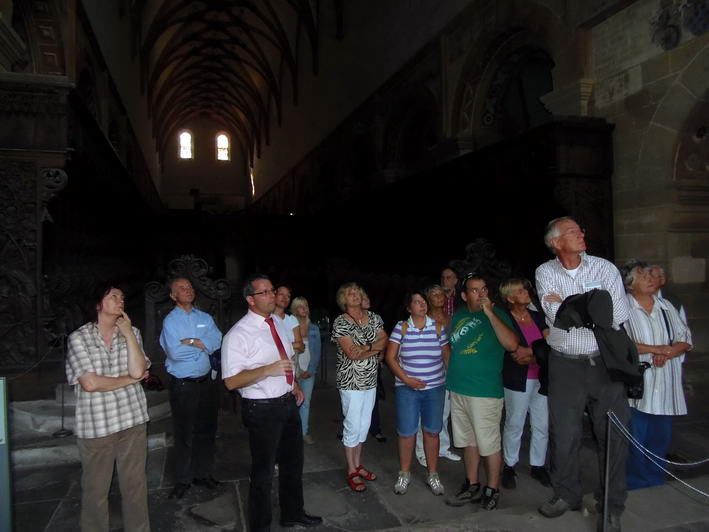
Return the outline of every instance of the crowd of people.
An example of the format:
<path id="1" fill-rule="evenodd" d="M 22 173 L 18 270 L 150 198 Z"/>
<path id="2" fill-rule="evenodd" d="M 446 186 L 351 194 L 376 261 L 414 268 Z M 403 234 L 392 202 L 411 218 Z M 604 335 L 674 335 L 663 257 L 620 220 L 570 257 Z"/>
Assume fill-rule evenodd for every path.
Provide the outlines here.
<path id="1" fill-rule="evenodd" d="M 584 413 L 588 413 L 598 445 L 598 462 L 604 467 L 606 414 L 610 409 L 644 447 L 659 457 L 668 454 L 673 416 L 687 414 L 682 387 L 682 362 L 692 343 L 685 316 L 660 293 L 666 279 L 661 267 L 633 260 L 619 269 L 607 260 L 586 254 L 585 233 L 574 219 L 565 216 L 549 222 L 543 240 L 555 257 L 536 268 L 536 293 L 527 278 L 511 278 L 500 283 L 497 306 L 482 274 L 443 269 L 440 283 L 405 295 L 406 316 L 387 334 L 382 318 L 369 308 L 368 294 L 354 281 L 341 285 L 334 298 L 342 313 L 333 321 L 331 335 L 337 353 L 336 380 L 343 416 L 342 438 L 346 486 L 362 493 L 378 475 L 363 463 L 363 447 L 371 430 L 382 363 L 387 365 L 394 376 L 399 468 L 392 490 L 402 496 L 410 487 L 413 456 L 427 469 L 426 484 L 435 497 L 447 494 L 438 472 L 439 457 L 462 460 L 450 447 L 462 449 L 463 483 L 443 500 L 452 507 L 474 503 L 489 511 L 499 506 L 501 489 L 515 489 L 526 417 L 530 417 L 529 476 L 555 492 L 538 510 L 549 519 L 581 507 L 580 453 Z M 188 278 L 171 279 L 169 286 L 175 308 L 165 317 L 160 343 L 166 354 L 175 447 L 175 486 L 170 496 L 181 499 L 194 483 L 212 490 L 220 484 L 213 476 L 219 375 L 227 389 L 239 392 L 251 455 L 248 519 L 251 531 L 269 530 L 271 522 L 271 487 L 277 466 L 281 526 L 317 526 L 323 519 L 305 512 L 302 482 L 304 444 L 315 443 L 309 428 L 310 405 L 322 348 L 319 328 L 311 322 L 308 301 L 302 296 L 292 300 L 289 286 L 273 284 L 267 275 L 254 274 L 245 281 L 243 293 L 249 311 L 223 337 L 210 315 L 194 308 L 195 292 Z M 125 530 L 149 531 L 145 475 L 147 404 L 140 382 L 151 365 L 143 350 L 140 335 L 124 311 L 122 290 L 110 283 L 99 288 L 94 302 L 95 318 L 70 335 L 66 369 L 69 383 L 77 387 L 76 429 L 82 465 L 81 530 L 108 530 L 108 492 L 115 463 L 120 480 Z M 608 486 L 602 478 L 596 492 L 600 529 L 619 530 L 627 490 L 664 483 L 663 471 L 623 438 L 613 438 Z M 599 343 L 604 323 L 627 340 L 641 365 L 629 371 L 645 384 L 642 395 L 629 400 L 625 384 L 614 369 L 622 362 L 605 336 Z M 569 325 L 571 315 L 587 313 L 597 326 Z M 603 512 L 604 494 L 610 506 Z"/>

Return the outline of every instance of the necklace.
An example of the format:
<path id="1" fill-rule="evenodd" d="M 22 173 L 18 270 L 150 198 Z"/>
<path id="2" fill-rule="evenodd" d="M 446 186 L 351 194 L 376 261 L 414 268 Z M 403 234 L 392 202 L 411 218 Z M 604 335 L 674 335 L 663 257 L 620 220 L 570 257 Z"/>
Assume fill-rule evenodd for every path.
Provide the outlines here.
<path id="1" fill-rule="evenodd" d="M 528 314 L 525 314 L 521 316 L 521 317 L 516 314 L 513 312 L 511 312 L 513 316 L 516 320 L 521 322 L 526 320 L 528 316 Z"/>
<path id="2" fill-rule="evenodd" d="M 355 324 L 361 327 L 364 320 L 364 316 L 358 320 L 348 312 L 345 313 L 353 320 Z"/>

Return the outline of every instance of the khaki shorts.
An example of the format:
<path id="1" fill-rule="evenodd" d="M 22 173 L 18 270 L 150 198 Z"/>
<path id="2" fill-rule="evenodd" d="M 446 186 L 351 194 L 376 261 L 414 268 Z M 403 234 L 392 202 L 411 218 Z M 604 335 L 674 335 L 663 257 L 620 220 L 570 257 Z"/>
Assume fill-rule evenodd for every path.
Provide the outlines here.
<path id="1" fill-rule="evenodd" d="M 451 406 L 451 418 L 454 443 L 455 447 L 466 447 L 470 446 L 477 447 L 481 456 L 489 456 L 501 450 L 501 430 L 500 425 L 503 406 L 503 398 L 473 397 L 450 392 Z"/>

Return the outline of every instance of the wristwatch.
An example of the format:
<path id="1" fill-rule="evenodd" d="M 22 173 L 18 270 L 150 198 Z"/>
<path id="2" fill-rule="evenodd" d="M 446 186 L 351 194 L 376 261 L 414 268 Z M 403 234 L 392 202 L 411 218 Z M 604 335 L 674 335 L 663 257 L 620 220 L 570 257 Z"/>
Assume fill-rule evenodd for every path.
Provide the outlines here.
<path id="1" fill-rule="evenodd" d="M 190 346 L 194 345 L 195 340 L 194 338 L 190 338 L 189 340 L 189 344 Z"/>

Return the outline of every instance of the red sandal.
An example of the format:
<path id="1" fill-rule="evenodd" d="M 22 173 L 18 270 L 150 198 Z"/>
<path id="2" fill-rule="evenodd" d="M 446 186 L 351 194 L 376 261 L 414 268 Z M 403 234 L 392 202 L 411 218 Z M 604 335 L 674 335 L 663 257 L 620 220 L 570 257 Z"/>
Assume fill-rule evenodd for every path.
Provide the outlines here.
<path id="1" fill-rule="evenodd" d="M 351 473 L 346 476 L 347 481 L 350 488 L 351 489 L 356 492 L 362 492 L 366 490 L 366 486 L 363 481 L 357 482 L 353 480 L 361 478 L 359 472 L 356 471 Z"/>
<path id="2" fill-rule="evenodd" d="M 362 478 L 369 481 L 373 481 L 377 479 L 377 476 L 372 472 L 367 470 L 362 466 L 361 465 L 356 467 L 356 473 Z"/>

